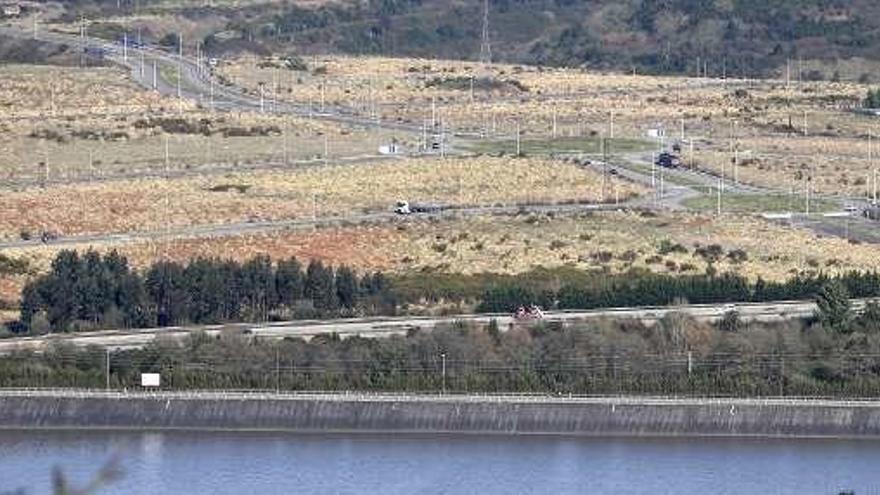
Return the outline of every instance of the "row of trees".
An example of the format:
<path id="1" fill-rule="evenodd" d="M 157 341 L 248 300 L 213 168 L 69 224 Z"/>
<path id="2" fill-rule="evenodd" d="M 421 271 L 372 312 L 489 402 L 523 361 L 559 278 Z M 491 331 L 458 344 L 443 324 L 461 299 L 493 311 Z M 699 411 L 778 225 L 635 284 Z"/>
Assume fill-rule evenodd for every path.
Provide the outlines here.
<path id="1" fill-rule="evenodd" d="M 348 267 L 333 268 L 314 260 L 305 266 L 293 258 L 274 263 L 267 256 L 259 256 L 243 263 L 216 259 L 196 259 L 186 264 L 164 261 L 155 264 L 142 273 L 132 269 L 127 260 L 114 251 L 103 256 L 91 250 L 80 256 L 76 251 L 62 251 L 55 258 L 48 273 L 32 281 L 22 291 L 20 328 L 40 332 L 51 330 L 62 331 L 103 327 L 136 327 L 266 320 L 279 317 L 318 317 L 332 315 L 388 313 L 394 311 L 395 304 L 388 281 L 380 274 L 358 275 Z"/>
<path id="2" fill-rule="evenodd" d="M 674 276 L 645 273 L 607 276 L 600 280 L 588 279 L 576 280 L 562 284 L 560 288 L 543 287 L 527 280 L 515 279 L 494 284 L 484 292 L 478 309 L 485 312 L 508 312 L 527 302 L 560 309 L 589 309 L 611 307 L 650 306 L 663 306 L 680 303 L 704 304 L 730 302 L 761 302 L 791 300 L 804 300 L 816 298 L 826 287 L 833 285 L 849 297 L 862 298 L 880 297 L 880 274 L 873 272 L 857 272 L 853 271 L 832 277 L 827 275 L 809 276 L 796 276 L 784 282 L 769 282 L 759 278 L 754 284 L 743 277 L 731 274 L 716 276 L 697 275 L 691 276 Z"/>
<path id="3" fill-rule="evenodd" d="M 727 318 L 714 324 L 695 320 L 682 313 L 672 312 L 653 325 L 628 320 L 561 323 L 515 324 L 503 329 L 495 322 L 477 326 L 459 322 L 441 328 L 378 339 L 321 335 L 307 341 L 296 338 L 272 340 L 228 330 L 215 337 L 197 333 L 179 341 L 159 340 L 139 349 L 112 352 L 108 357 L 102 349 L 78 349 L 57 343 L 42 353 L 15 353 L 0 357 L 0 387 L 104 387 L 109 377 L 110 387 L 137 388 L 140 372 L 161 372 L 163 387 L 174 389 L 369 390 L 404 391 L 678 394 L 719 395 L 880 396 L 880 306 L 871 305 L 861 313 L 848 311 L 847 323 L 835 329 L 820 321 L 752 322 Z"/>
<path id="4" fill-rule="evenodd" d="M 457 303 L 460 311 L 508 313 L 523 305 L 536 304 L 546 309 L 591 309 L 611 307 L 658 306 L 686 303 L 758 302 L 813 299 L 833 287 L 832 295 L 847 301 L 848 297 L 865 298 L 880 297 L 880 273 L 849 272 L 832 277 L 824 275 L 797 276 L 783 282 L 754 281 L 733 274 L 677 276 L 637 271 L 614 275 L 568 269 L 535 271 L 517 276 L 493 275 L 433 274 L 423 273 L 389 277 L 379 273 L 359 275 L 346 266 L 330 267 L 314 260 L 305 266 L 294 258 L 275 262 L 263 255 L 244 262 L 204 258 L 184 264 L 162 260 L 143 271 L 133 270 L 126 259 L 113 251 L 103 256 L 91 250 L 81 255 L 73 251 L 61 251 L 53 261 L 50 272 L 35 279 L 23 289 L 20 321 L 15 329 L 37 333 L 111 327 L 137 327 L 368 315 L 390 315 L 409 311 L 410 305 L 429 306 L 435 303 Z"/>

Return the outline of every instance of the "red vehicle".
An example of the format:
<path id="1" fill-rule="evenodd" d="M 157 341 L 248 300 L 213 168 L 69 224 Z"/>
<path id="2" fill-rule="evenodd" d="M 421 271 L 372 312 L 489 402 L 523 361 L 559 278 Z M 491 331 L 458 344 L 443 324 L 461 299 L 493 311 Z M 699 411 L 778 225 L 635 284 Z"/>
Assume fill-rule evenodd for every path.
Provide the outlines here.
<path id="1" fill-rule="evenodd" d="M 518 321 L 535 321 L 543 319 L 544 315 L 540 307 L 533 305 L 527 306 L 521 306 L 513 313 L 513 318 Z"/>

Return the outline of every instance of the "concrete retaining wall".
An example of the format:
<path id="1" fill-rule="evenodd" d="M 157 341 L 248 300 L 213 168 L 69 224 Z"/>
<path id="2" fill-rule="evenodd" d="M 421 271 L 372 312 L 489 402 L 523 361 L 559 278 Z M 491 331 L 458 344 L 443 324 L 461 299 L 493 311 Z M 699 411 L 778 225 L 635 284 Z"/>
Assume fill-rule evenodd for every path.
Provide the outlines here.
<path id="1" fill-rule="evenodd" d="M 499 398 L 423 396 L 265 395 L 178 394 L 172 393 L 153 394 L 0 392 L 0 428 L 50 428 L 251 429 L 306 431 L 380 431 L 647 436 L 662 435 L 696 435 L 880 437 L 880 402 L 794 401 L 781 400 L 621 399 L 604 398 L 582 399 Z"/>

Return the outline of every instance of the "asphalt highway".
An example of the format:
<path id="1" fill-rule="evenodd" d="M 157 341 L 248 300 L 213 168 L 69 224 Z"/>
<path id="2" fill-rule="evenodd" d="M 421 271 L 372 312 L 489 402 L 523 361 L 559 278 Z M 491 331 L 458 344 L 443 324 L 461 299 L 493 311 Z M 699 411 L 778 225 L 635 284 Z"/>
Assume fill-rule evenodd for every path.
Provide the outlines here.
<path id="1" fill-rule="evenodd" d="M 330 320 L 308 320 L 252 324 L 238 324 L 97 331 L 8 338 L 0 340 L 0 354 L 21 350 L 42 350 L 54 342 L 82 347 L 97 346 L 117 349 L 142 347 L 158 338 L 169 339 L 183 339 L 194 333 L 203 332 L 212 336 L 230 332 L 251 338 L 282 339 L 287 337 L 309 339 L 318 335 L 336 334 L 342 337 L 358 336 L 371 338 L 405 334 L 415 330 L 427 330 L 459 322 L 484 326 L 494 319 L 503 331 L 514 325 L 529 325 L 535 321 L 518 321 L 508 314 L 477 314 L 436 317 L 419 317 L 369 318 Z M 736 311 L 742 321 L 768 322 L 810 317 L 816 312 L 816 304 L 811 301 L 784 301 L 769 303 L 750 303 L 628 308 L 617 308 L 583 311 L 559 311 L 546 313 L 542 321 L 570 323 L 608 319 L 639 320 L 648 324 L 655 323 L 673 312 L 683 313 L 702 321 L 716 321 L 730 311 Z M 854 300 L 854 307 L 861 308 L 864 304 L 863 300 Z"/>

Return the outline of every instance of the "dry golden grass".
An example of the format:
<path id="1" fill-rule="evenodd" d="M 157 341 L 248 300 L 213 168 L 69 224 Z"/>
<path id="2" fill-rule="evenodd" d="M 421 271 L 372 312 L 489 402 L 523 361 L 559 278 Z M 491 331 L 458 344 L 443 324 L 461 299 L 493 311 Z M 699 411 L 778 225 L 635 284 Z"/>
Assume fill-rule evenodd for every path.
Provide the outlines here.
<path id="1" fill-rule="evenodd" d="M 186 101 L 181 106 L 176 98 L 164 97 L 153 91 L 142 89 L 129 79 L 125 72 L 116 68 L 71 68 L 14 65 L 0 68 L 0 180 L 41 180 L 48 174 L 51 179 L 142 173 L 164 169 L 167 140 L 171 168 L 191 169 L 259 162 L 281 162 L 285 157 L 289 160 L 308 160 L 323 156 L 326 150 L 331 157 L 375 154 L 380 144 L 387 144 L 398 132 L 367 132 L 313 119 L 253 113 L 209 113 Z M 209 122 L 211 130 L 210 136 L 199 133 L 166 135 L 161 128 L 138 126 L 145 119 L 181 119 L 190 123 Z M 401 135 L 403 145 L 412 145 Z M 262 128 L 269 132 L 250 132 Z"/>
<path id="2" fill-rule="evenodd" d="M 667 214 L 655 217 L 632 213 L 615 213 L 609 212 L 577 217 L 479 217 L 458 222 L 416 226 L 409 230 L 409 241 L 396 259 L 399 269 L 420 270 L 462 271 L 466 273 L 493 272 L 516 273 L 540 266 L 547 267 L 568 265 L 586 269 L 603 269 L 618 273 L 634 267 L 659 272 L 701 274 L 708 266 L 706 260 L 694 253 L 695 247 L 719 244 L 726 252 L 741 249 L 748 255 L 747 262 L 735 262 L 726 256 L 714 264 L 719 273 L 734 272 L 753 279 L 784 280 L 799 271 L 822 271 L 830 273 L 854 269 L 865 270 L 880 268 L 879 247 L 867 245 L 852 245 L 840 239 L 818 237 L 809 231 L 785 227 L 752 217 L 730 216 L 722 219 L 690 214 Z M 690 252 L 660 254 L 662 241 L 683 245 Z"/>
<path id="3" fill-rule="evenodd" d="M 867 135 L 880 136 L 879 119 L 853 113 L 868 88 L 863 84 L 836 82 L 727 81 L 678 77 L 638 76 L 496 64 L 491 71 L 496 80 L 516 81 L 530 90 L 523 93 L 510 86 L 490 92 L 476 91 L 473 96 L 466 85 L 460 89 L 430 87 L 429 82 L 445 78 L 468 78 L 485 74 L 475 63 L 452 61 L 332 56 L 307 59 L 308 72 L 264 67 L 280 64 L 277 59 L 242 58 L 225 64 L 220 71 L 240 85 L 254 89 L 262 81 L 281 98 L 318 102 L 323 97 L 327 104 L 343 104 L 388 120 L 422 123 L 432 118 L 431 101 L 436 102 L 436 118 L 452 128 L 482 132 L 492 136 L 512 136 L 518 127 L 526 136 L 575 136 L 595 134 L 644 139 L 647 129 L 663 127 L 670 140 L 697 137 L 696 158 L 700 166 L 718 170 L 731 159 L 730 138 L 735 135 L 746 162 L 741 179 L 755 184 L 786 189 L 801 179 L 801 170 L 816 165 L 815 190 L 825 193 L 858 194 L 865 192 L 864 179 L 874 171 L 867 161 Z M 807 136 L 803 136 L 805 119 Z"/>
<path id="4" fill-rule="evenodd" d="M 259 254 L 267 254 L 276 259 L 295 256 L 301 259 L 318 259 L 333 264 L 348 264 L 360 270 L 378 270 L 401 273 L 419 271 L 519 273 L 537 267 L 568 266 L 617 274 L 637 267 L 659 273 L 694 274 L 705 272 L 709 263 L 694 251 L 697 246 L 720 245 L 725 253 L 714 265 L 719 273 L 738 273 L 750 279 L 784 280 L 799 272 L 832 274 L 850 270 L 880 270 L 880 247 L 865 244 L 853 245 L 841 239 L 819 237 L 809 231 L 775 224 L 756 217 L 741 216 L 713 217 L 679 213 L 656 216 L 630 212 L 598 212 L 588 215 L 542 216 L 482 216 L 443 221 L 413 220 L 308 231 L 284 231 L 270 234 L 101 245 L 98 250 L 117 249 L 140 268 L 161 259 L 184 261 L 201 256 L 244 260 Z M 34 248 L 9 250 L 7 255 L 26 258 L 37 271 L 45 270 L 58 248 L 49 245 Z M 15 294 L 24 279 L 2 280 L 0 296 Z M 737 262 L 725 255 L 735 250 L 743 250 L 748 260 Z M 663 250 L 663 244 L 680 244 L 687 252 Z M 74 246 L 82 251 L 89 246 Z"/>
<path id="5" fill-rule="evenodd" d="M 164 97 L 155 92 L 143 90 L 132 81 L 124 71 L 114 68 L 80 68 L 28 65 L 0 65 L 0 118 L 46 117 L 55 118 L 93 114 L 126 114 L 179 108 L 177 99 Z M 193 109 L 193 103 L 183 102 L 183 110 Z"/>
<path id="6" fill-rule="evenodd" d="M 395 133 L 358 131 L 314 120 L 254 114 L 212 114 L 204 112 L 189 112 L 184 114 L 162 113 L 83 117 L 73 121 L 65 119 L 32 120 L 0 124 L 0 178 L 11 180 L 42 180 L 48 170 L 51 179 L 72 179 L 165 171 L 166 144 L 171 171 L 206 169 L 235 166 L 239 164 L 282 163 L 285 158 L 289 161 L 312 160 L 324 157 L 325 150 L 331 158 L 376 154 L 378 147 L 396 137 Z M 211 134 L 166 134 L 159 127 L 139 128 L 138 123 L 146 119 L 182 119 L 193 124 L 203 121 L 210 122 Z M 241 128 L 251 135 L 235 135 Z M 400 139 L 403 146 L 413 147 L 412 143 Z M 250 132 L 262 128 L 266 132 Z"/>
<path id="7" fill-rule="evenodd" d="M 20 232 L 54 231 L 67 235 L 90 233 L 156 230 L 168 225 L 178 226 L 286 219 L 333 215 L 355 215 L 367 211 L 389 211 L 397 199 L 465 205 L 582 202 L 596 202 L 602 200 L 602 179 L 600 175 L 572 164 L 545 159 L 476 157 L 441 159 L 437 158 L 405 159 L 373 163 L 299 168 L 287 171 L 261 172 L 169 179 L 143 179 L 77 184 L 11 191 L 0 196 L 0 233 L 7 238 L 17 237 Z M 642 192 L 640 187 L 612 178 L 606 192 L 616 192 L 622 200 Z"/>

